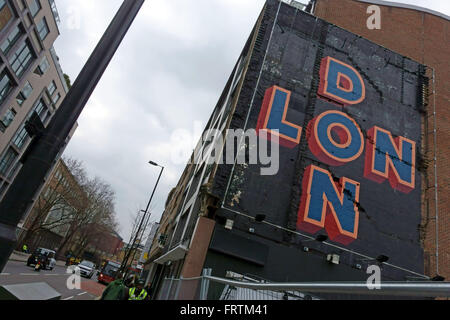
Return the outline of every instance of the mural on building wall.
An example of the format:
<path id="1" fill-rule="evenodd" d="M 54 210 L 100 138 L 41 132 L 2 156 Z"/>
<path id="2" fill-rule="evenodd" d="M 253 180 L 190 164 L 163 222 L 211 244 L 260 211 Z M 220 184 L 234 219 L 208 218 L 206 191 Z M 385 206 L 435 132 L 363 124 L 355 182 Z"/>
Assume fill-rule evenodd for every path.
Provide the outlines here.
<path id="1" fill-rule="evenodd" d="M 278 5 L 269 6 L 263 39 L 258 54 L 254 53 L 240 94 L 233 121 L 237 128 L 256 129 L 259 135 L 271 139 L 272 134 L 278 134 L 280 150 L 279 172 L 272 176 L 260 176 L 261 165 L 235 165 L 224 200 L 225 208 L 250 216 L 263 215 L 266 222 L 283 228 L 277 229 L 256 225 L 254 233 L 281 243 L 299 245 L 305 238 L 285 230 L 289 229 L 309 236 L 326 233 L 331 241 L 349 250 L 372 257 L 387 255 L 390 263 L 423 273 L 423 251 L 418 227 L 421 223 L 421 176 L 418 170 L 421 157 L 423 106 L 421 95 L 425 68 L 418 63 L 320 19 L 283 4 L 277 16 Z M 249 228 L 244 220 L 235 222 L 235 227 L 244 230 Z"/>
<path id="2" fill-rule="evenodd" d="M 331 240 L 344 244 L 348 244 L 358 238 L 359 211 L 357 206 L 359 202 L 360 182 L 344 177 L 335 182 L 330 172 L 317 166 L 309 165 L 305 171 L 302 185 L 303 189 L 296 228 L 313 234 L 321 229 L 325 228 Z M 388 178 L 392 188 L 407 193 L 414 189 L 415 153 L 415 142 L 400 136 L 393 139 L 392 133 L 375 125 L 367 134 L 365 165 L 363 174 L 365 178 L 381 183 Z M 307 131 L 309 136 L 308 141 L 309 148 L 318 160 L 331 166 L 340 166 L 354 161 L 362 155 L 365 145 L 364 136 L 356 121 L 342 111 L 330 110 L 322 113 L 309 122 Z M 365 84 L 359 72 L 349 65 L 332 57 L 322 58 L 318 95 L 342 106 L 361 103 L 365 97 Z M 266 90 L 257 125 L 257 131 L 260 136 L 269 138 L 273 134 L 280 136 L 280 144 L 285 147 L 292 148 L 299 143 L 303 128 L 299 125 L 286 120 L 291 92 L 276 85 Z"/>

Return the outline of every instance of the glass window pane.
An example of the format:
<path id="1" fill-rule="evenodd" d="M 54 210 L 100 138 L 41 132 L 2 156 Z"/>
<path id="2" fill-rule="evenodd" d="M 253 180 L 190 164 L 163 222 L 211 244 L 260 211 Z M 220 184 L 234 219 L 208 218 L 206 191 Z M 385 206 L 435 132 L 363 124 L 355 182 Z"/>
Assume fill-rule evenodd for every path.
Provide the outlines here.
<path id="1" fill-rule="evenodd" d="M 49 32 L 49 30 L 45 17 L 37 24 L 37 29 L 40 39 L 43 40 L 45 39 Z"/>
<path id="2" fill-rule="evenodd" d="M 35 17 L 37 13 L 38 13 L 41 8 L 39 0 L 33 0 L 30 5 L 30 13 L 31 13 L 33 17 Z"/>
<path id="3" fill-rule="evenodd" d="M 30 83 L 27 81 L 22 91 L 23 95 L 25 98 L 26 100 L 29 97 L 33 90 L 33 89 Z"/>
<path id="4" fill-rule="evenodd" d="M 11 109 L 8 110 L 1 121 L 6 128 L 12 123 L 16 115 L 16 114 L 15 110 L 11 108 Z"/>
<path id="5" fill-rule="evenodd" d="M 3 72 L 0 76 L 0 105 L 5 100 L 11 90 L 12 86 L 12 83 L 10 78 L 6 72 Z"/>
<path id="6" fill-rule="evenodd" d="M 32 59 L 32 54 L 27 42 L 24 42 L 20 47 L 11 57 L 9 61 L 13 70 L 18 77 L 21 77 L 25 71 L 31 63 Z"/>
<path id="7" fill-rule="evenodd" d="M 4 176 L 5 176 L 8 171 L 16 158 L 18 157 L 18 153 L 13 149 L 10 147 L 6 153 L 0 161 L 0 174 Z"/>
<path id="8" fill-rule="evenodd" d="M 0 47 L 0 48 L 6 56 L 9 51 L 14 45 L 20 37 L 21 35 L 21 30 L 19 26 L 16 26 L 10 33 L 7 38 L 2 44 Z"/>
<path id="9" fill-rule="evenodd" d="M 53 98 L 53 103 L 55 104 L 60 100 L 61 96 L 59 93 Z"/>
<path id="10" fill-rule="evenodd" d="M 39 66 L 41 73 L 43 74 L 47 71 L 50 66 L 46 56 L 45 55 Z"/>
<path id="11" fill-rule="evenodd" d="M 18 132 L 14 138 L 13 140 L 13 144 L 18 148 L 21 149 L 25 143 L 28 138 L 28 134 L 25 128 L 23 126 L 22 129 L 18 131 Z"/>
<path id="12" fill-rule="evenodd" d="M 52 81 L 48 87 L 48 92 L 49 90 L 50 95 L 54 95 L 52 94 L 54 93 L 56 89 L 56 85 L 54 81 Z"/>

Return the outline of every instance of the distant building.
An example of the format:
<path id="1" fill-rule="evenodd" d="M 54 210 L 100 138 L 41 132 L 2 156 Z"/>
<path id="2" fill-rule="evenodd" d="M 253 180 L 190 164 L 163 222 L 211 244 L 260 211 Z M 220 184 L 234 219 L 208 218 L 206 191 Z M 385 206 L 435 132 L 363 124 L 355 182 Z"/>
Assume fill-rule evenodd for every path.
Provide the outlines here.
<path id="1" fill-rule="evenodd" d="M 87 252 L 92 256 L 96 263 L 100 264 L 104 260 L 115 260 L 117 256 L 120 252 L 124 245 L 123 240 L 117 232 L 106 229 L 100 226 L 96 226 L 96 232 L 89 245 L 86 247 L 85 252 Z"/>
<path id="2" fill-rule="evenodd" d="M 20 235 L 18 243 L 19 249 L 24 242 L 32 249 L 39 247 L 45 247 L 51 249 L 62 249 L 66 242 L 64 240 L 68 237 L 72 227 L 70 222 L 76 212 L 87 200 L 86 195 L 76 179 L 72 174 L 63 160 L 58 160 L 56 165 L 47 180 L 29 212 L 22 221 L 20 230 Z"/>
<path id="3" fill-rule="evenodd" d="M 58 60 L 53 44 L 59 34 L 58 26 L 59 16 L 54 0 L 0 0 L 0 201 L 13 181 L 21 165 L 20 160 L 30 143 L 30 136 L 25 127 L 26 122 L 36 113 L 41 121 L 46 127 L 68 91 L 68 86 Z M 75 129 L 75 125 L 71 135 Z"/>
<path id="4" fill-rule="evenodd" d="M 156 235 L 156 233 L 159 227 L 159 223 L 155 222 L 149 226 L 150 228 L 149 234 L 148 234 L 146 242 L 139 260 L 139 263 L 144 263 L 149 257 L 149 255 L 150 249 Z"/>

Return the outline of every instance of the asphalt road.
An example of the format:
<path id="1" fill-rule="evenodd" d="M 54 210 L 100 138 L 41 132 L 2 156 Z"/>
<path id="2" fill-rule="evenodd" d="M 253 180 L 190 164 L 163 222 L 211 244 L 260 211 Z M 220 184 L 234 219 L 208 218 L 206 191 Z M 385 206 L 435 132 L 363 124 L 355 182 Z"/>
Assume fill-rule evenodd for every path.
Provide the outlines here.
<path id="1" fill-rule="evenodd" d="M 81 289 L 69 289 L 67 285 L 67 280 L 72 274 L 67 272 L 67 267 L 56 266 L 52 271 L 48 270 L 42 270 L 39 272 L 34 271 L 34 267 L 28 267 L 25 262 L 13 261 L 9 261 L 0 276 L 0 285 L 6 285 L 30 283 L 40 282 L 44 282 L 61 294 L 61 300 L 94 300 L 100 295 L 105 286 L 98 283 L 95 275 L 91 279 L 81 278 Z M 38 296 L 36 300 L 39 300 Z"/>

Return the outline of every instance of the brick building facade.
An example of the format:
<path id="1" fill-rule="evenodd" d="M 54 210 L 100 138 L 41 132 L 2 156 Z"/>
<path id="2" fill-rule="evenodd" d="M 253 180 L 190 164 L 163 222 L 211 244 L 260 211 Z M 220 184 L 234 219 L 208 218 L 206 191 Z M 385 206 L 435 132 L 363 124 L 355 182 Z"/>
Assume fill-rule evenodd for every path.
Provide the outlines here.
<path id="1" fill-rule="evenodd" d="M 438 274 L 450 280 L 450 168 L 448 164 L 450 160 L 450 66 L 448 59 L 450 55 L 450 17 L 438 12 L 414 6 L 382 1 L 328 0 L 315 0 L 312 13 L 318 17 L 330 22 L 423 64 L 430 68 L 428 72 L 430 80 L 428 103 L 423 131 L 423 147 L 427 169 L 424 175 L 422 211 L 422 239 L 424 246 L 425 274 L 432 276 Z M 369 16 L 366 9 L 371 5 L 378 5 L 381 10 L 381 29 L 368 29 L 367 20 Z M 434 130 L 436 121 L 436 137 Z M 437 169 L 435 172 L 435 156 Z M 436 258 L 440 262 L 436 266 Z M 434 179 L 437 172 L 437 181 Z M 434 116 L 434 107 L 436 112 Z"/>

